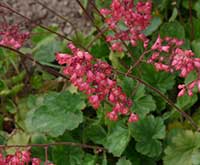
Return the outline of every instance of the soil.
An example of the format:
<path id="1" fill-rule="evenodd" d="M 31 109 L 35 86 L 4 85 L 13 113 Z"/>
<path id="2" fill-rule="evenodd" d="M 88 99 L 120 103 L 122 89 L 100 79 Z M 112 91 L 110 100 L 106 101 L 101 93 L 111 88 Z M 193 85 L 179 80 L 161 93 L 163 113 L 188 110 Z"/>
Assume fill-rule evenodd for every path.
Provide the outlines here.
<path id="1" fill-rule="evenodd" d="M 2 2 L 8 5 L 20 13 L 30 18 L 33 22 L 36 21 L 41 23 L 46 26 L 54 24 L 58 24 L 64 34 L 70 35 L 74 33 L 74 29 L 73 26 L 82 31 L 86 33 L 90 30 L 91 24 L 90 22 L 83 13 L 81 9 L 75 0 L 42 0 L 38 1 L 43 3 L 46 7 L 44 7 L 40 4 L 38 4 L 37 0 L 0 0 L 0 2 Z M 5 10 L 3 11 L 8 15 L 10 15 L 5 18 L 10 22 L 18 23 L 24 21 L 24 19 L 12 13 Z M 66 20 L 61 19 L 46 8 L 47 7 L 51 9 L 62 16 L 70 22 L 64 21 Z M 3 10 L 1 9 L 0 9 L 1 12 Z"/>

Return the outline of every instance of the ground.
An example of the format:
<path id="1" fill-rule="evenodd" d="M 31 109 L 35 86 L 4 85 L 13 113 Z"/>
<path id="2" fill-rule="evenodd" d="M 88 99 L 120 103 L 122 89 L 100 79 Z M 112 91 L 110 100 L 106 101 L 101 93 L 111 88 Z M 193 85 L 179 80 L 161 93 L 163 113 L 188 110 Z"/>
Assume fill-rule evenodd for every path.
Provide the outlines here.
<path id="1" fill-rule="evenodd" d="M 40 4 L 38 4 L 37 0 L 1 0 L 2 2 L 7 4 L 17 11 L 26 16 L 30 18 L 34 21 L 40 22 L 44 25 L 46 25 L 59 24 L 62 30 L 62 32 L 68 35 L 72 34 L 74 31 L 74 29 L 70 23 L 63 20 L 56 16 L 51 12 Z M 40 0 L 45 6 L 55 11 L 59 14 L 63 16 L 68 20 L 78 29 L 80 29 L 85 32 L 88 32 L 90 28 L 88 28 L 92 25 L 90 23 L 84 15 L 81 9 L 75 0 Z M 24 19 L 19 17 L 12 13 L 5 10 L 4 9 L 4 13 L 6 13 L 7 17 L 8 20 L 12 22 L 23 22 Z M 1 9 L 0 12 L 2 11 Z"/>

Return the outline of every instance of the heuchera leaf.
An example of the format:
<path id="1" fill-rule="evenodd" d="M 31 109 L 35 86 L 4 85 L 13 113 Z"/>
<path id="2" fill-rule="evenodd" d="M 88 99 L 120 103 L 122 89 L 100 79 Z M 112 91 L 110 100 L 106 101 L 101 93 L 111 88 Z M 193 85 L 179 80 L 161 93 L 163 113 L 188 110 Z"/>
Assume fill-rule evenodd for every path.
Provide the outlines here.
<path id="1" fill-rule="evenodd" d="M 30 135 L 25 132 L 24 132 L 20 130 L 17 130 L 8 138 L 7 145 L 27 145 L 29 141 L 30 137 Z M 8 154 L 12 154 L 15 153 L 16 149 L 14 148 L 9 148 L 6 150 Z"/>
<path id="2" fill-rule="evenodd" d="M 84 134 L 86 137 L 87 138 L 94 142 L 95 143 L 100 144 L 104 144 L 106 139 L 105 140 L 106 136 L 106 132 L 103 127 L 100 126 L 102 125 L 93 124 L 91 125 L 84 130 L 84 133 L 86 134 Z"/>
<path id="3" fill-rule="evenodd" d="M 91 50 L 91 54 L 97 58 L 102 58 L 102 59 L 108 56 L 110 52 L 109 48 L 106 42 L 102 40 L 99 40 L 96 44 L 92 46 Z"/>
<path id="4" fill-rule="evenodd" d="M 162 119 L 160 118 L 154 118 L 153 116 L 149 116 L 143 119 L 142 119 L 136 123 L 134 123 L 130 124 L 131 133 L 137 142 L 136 145 L 136 150 L 140 153 L 147 156 L 152 157 L 159 156 L 160 153 L 161 155 L 162 149 L 162 145 L 160 141 L 161 138 L 162 140 L 165 136 L 165 127 Z"/>
<path id="5" fill-rule="evenodd" d="M 124 77 L 121 81 L 121 86 L 123 90 L 123 92 L 125 92 L 129 98 L 132 98 L 134 103 L 131 110 L 139 115 L 140 118 L 142 118 L 148 114 L 150 112 L 155 110 L 156 109 L 156 105 L 154 100 L 152 96 L 147 94 L 146 95 L 145 86 L 141 84 L 136 84 L 136 81 L 128 77 Z"/>
<path id="6" fill-rule="evenodd" d="M 154 100 L 152 96 L 145 93 L 145 89 L 144 85 L 140 85 L 137 90 L 134 96 L 133 97 L 134 103 L 131 110 L 139 115 L 140 119 L 141 118 L 145 117 L 148 113 L 155 110 L 156 109 L 156 105 Z"/>
<path id="7" fill-rule="evenodd" d="M 58 164 L 59 165 L 66 165 L 67 162 L 67 165 L 80 165 L 82 164 L 82 160 L 84 155 L 83 151 L 79 148 L 77 147 L 65 146 L 67 147 L 61 146 L 57 146 L 52 149 L 52 155 L 54 163 Z"/>
<path id="8" fill-rule="evenodd" d="M 33 50 L 33 52 L 34 58 L 40 62 L 46 62 L 44 63 L 53 62 L 55 59 L 55 53 L 61 51 L 62 45 L 61 47 L 62 43 L 61 42 L 56 40 L 55 37 L 56 36 L 50 36 L 46 38 L 38 43 L 37 45 Z"/>
<path id="9" fill-rule="evenodd" d="M 172 88 L 175 83 L 175 79 L 174 81 L 175 76 L 165 72 L 157 72 L 152 65 L 149 65 L 145 64 L 147 65 L 142 65 L 142 79 L 151 85 L 158 89 L 164 93 L 168 90 L 171 89 L 172 89 Z"/>
<path id="10" fill-rule="evenodd" d="M 196 132 L 194 134 L 191 130 L 187 130 L 179 133 L 179 134 L 172 138 L 172 142 L 168 145 L 164 152 L 165 152 L 164 161 L 164 165 L 170 165 L 174 164 L 179 165 L 195 165 L 200 163 L 199 158 L 198 159 L 199 155 L 200 157 L 198 149 L 200 148 L 200 133 Z"/>
<path id="11" fill-rule="evenodd" d="M 174 21 L 174 22 L 165 23 L 161 26 L 160 31 L 160 33 L 158 34 L 160 34 L 162 38 L 167 36 L 171 37 L 175 37 L 180 39 L 184 39 L 185 37 L 185 32 L 184 28 L 178 21 Z"/>
<path id="12" fill-rule="evenodd" d="M 121 86 L 123 90 L 123 92 L 125 92 L 128 97 L 131 97 L 132 95 L 132 93 L 134 89 L 136 86 L 136 81 L 135 81 L 129 77 L 123 77 L 120 82 Z"/>
<path id="13" fill-rule="evenodd" d="M 130 137 L 129 132 L 127 128 L 120 126 L 122 125 L 117 124 L 109 133 L 106 140 L 105 147 L 106 148 L 107 148 L 109 152 L 110 152 L 115 156 L 120 156 L 123 152 L 128 144 L 128 143 L 130 139 Z"/>
<path id="14" fill-rule="evenodd" d="M 144 31 L 144 34 L 147 36 L 151 35 L 152 33 L 156 31 L 161 24 L 162 22 L 161 18 L 157 16 L 156 16 L 152 18 L 151 23 Z"/>
<path id="15" fill-rule="evenodd" d="M 121 158 L 120 158 L 116 164 L 117 165 L 132 165 L 132 163 L 124 157 L 123 157 Z"/>
<path id="16" fill-rule="evenodd" d="M 26 125 L 27 129 L 31 132 L 39 132 L 46 133 L 51 136 L 56 137 L 63 134 L 65 130 L 72 130 L 78 127 L 79 125 L 83 120 L 83 116 L 81 110 L 82 109 L 84 108 L 85 104 L 84 102 L 79 95 L 72 94 L 68 92 L 55 93 L 51 92 L 44 96 L 44 98 L 43 102 L 37 103 L 41 105 L 39 107 L 36 105 L 34 106 L 38 107 L 34 109 L 29 112 L 26 119 Z"/>

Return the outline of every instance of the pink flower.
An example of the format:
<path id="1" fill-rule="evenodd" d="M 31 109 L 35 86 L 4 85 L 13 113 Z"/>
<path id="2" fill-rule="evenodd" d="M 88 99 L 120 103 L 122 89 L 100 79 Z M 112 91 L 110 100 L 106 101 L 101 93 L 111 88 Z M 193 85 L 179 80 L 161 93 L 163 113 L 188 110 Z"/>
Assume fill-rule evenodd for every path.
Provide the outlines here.
<path id="1" fill-rule="evenodd" d="M 107 116 L 111 121 L 117 121 L 118 120 L 118 116 L 116 112 L 114 111 L 110 112 L 107 114 Z"/>
<path id="2" fill-rule="evenodd" d="M 139 118 L 137 114 L 131 113 L 129 118 L 128 121 L 129 123 L 136 122 L 140 119 Z"/>
<path id="3" fill-rule="evenodd" d="M 32 158 L 32 165 L 40 165 L 41 161 L 39 158 Z"/>
<path id="4" fill-rule="evenodd" d="M 29 37 L 29 32 L 21 32 L 18 25 L 3 25 L 3 23 L 1 29 L 0 33 L 0 37 L 1 37 L 0 41 L 0 45 L 2 45 L 14 48 L 14 49 L 18 49 L 22 47 L 24 43 Z"/>
<path id="5" fill-rule="evenodd" d="M 151 16 L 152 3 L 150 2 L 138 2 L 135 6 L 133 0 L 113 0 L 110 6 L 110 9 L 101 9 L 101 14 L 106 16 L 106 17 L 105 21 L 109 28 L 115 32 L 115 34 L 113 35 L 108 35 L 107 38 L 107 42 L 110 42 L 112 46 L 112 50 L 121 52 L 123 49 L 121 42 L 119 42 L 119 40 L 131 42 L 132 46 L 137 46 L 137 41 L 142 41 L 145 49 L 148 45 L 148 41 L 147 37 L 143 34 L 143 29 L 144 31 L 149 24 L 150 24 Z M 119 28 L 118 23 L 123 24 L 123 28 Z"/>
<path id="6" fill-rule="evenodd" d="M 122 91 L 121 87 L 117 86 L 116 80 L 111 79 L 110 76 L 112 74 L 112 70 L 111 66 L 107 63 L 100 60 L 96 60 L 87 52 L 82 51 L 77 48 L 73 44 L 69 44 L 69 47 L 74 55 L 70 55 L 61 53 L 57 53 L 56 58 L 59 64 L 65 64 L 64 71 L 63 69 L 64 74 L 70 77 L 70 82 L 74 85 L 81 91 L 88 95 L 88 101 L 94 109 L 98 109 L 102 101 L 107 100 L 113 105 L 112 112 L 108 113 L 108 117 L 112 120 L 117 120 L 119 115 L 127 115 L 131 106 L 132 106 L 132 102 Z"/>

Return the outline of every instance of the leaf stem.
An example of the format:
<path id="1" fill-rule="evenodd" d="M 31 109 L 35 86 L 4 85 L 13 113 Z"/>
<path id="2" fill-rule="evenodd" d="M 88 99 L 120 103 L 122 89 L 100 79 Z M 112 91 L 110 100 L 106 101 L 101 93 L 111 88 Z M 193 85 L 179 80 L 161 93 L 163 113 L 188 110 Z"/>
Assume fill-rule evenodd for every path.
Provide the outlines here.
<path id="1" fill-rule="evenodd" d="M 86 144 L 71 142 L 56 142 L 52 143 L 40 144 L 35 144 L 19 145 L 0 145 L 0 148 L 19 148 L 34 147 L 39 147 L 48 148 L 50 146 L 58 146 L 62 145 L 71 146 L 83 148 L 92 149 L 100 151 L 106 151 L 106 149 L 102 147 L 98 146 L 95 146 Z M 45 152 L 46 154 L 46 151 Z"/>

